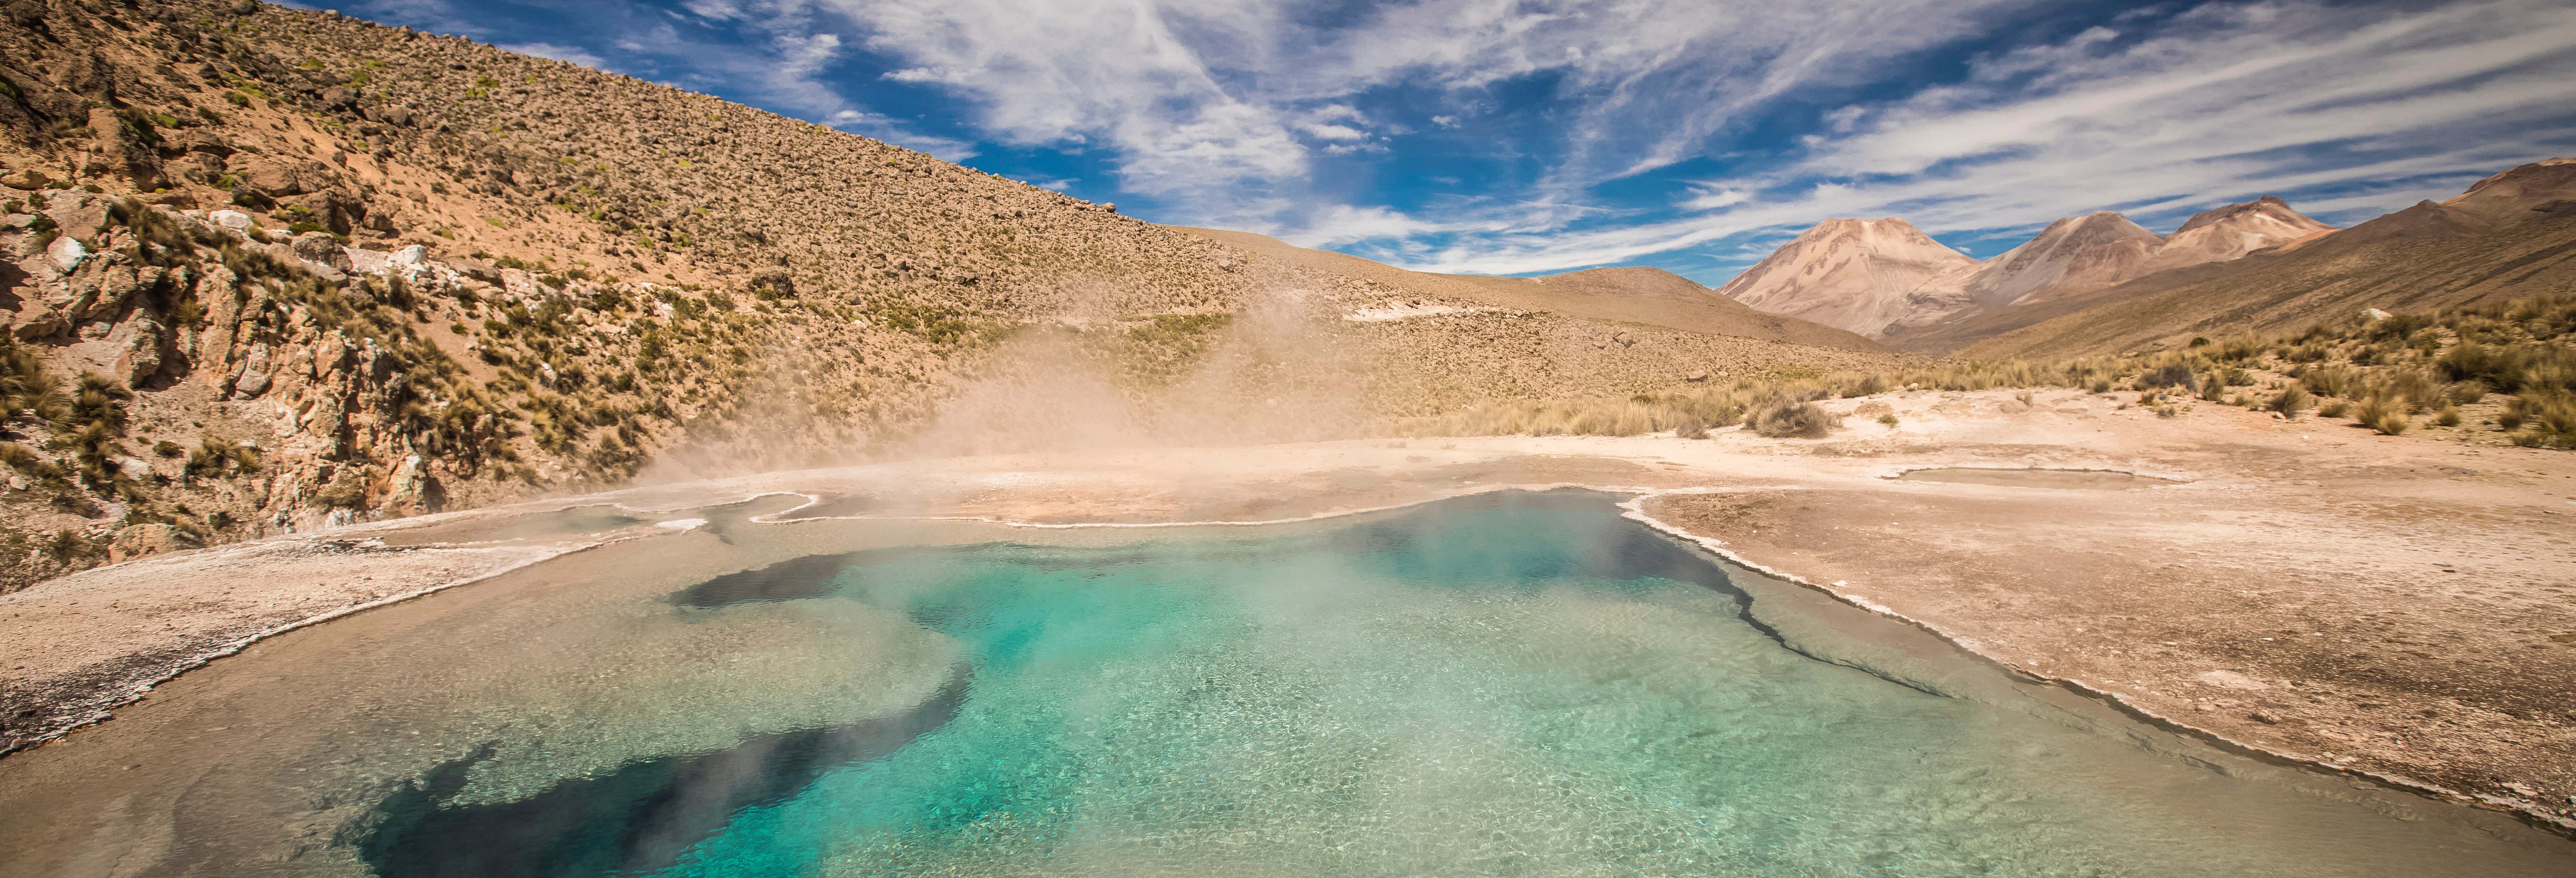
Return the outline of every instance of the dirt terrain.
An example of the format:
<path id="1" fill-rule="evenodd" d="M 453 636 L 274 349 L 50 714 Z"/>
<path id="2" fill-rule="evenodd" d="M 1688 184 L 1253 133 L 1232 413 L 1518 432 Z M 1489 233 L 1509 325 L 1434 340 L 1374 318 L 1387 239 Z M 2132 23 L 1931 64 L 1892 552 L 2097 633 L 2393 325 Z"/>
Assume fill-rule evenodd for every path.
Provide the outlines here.
<path id="1" fill-rule="evenodd" d="M 499 543 L 536 556 L 616 537 L 649 537 L 655 517 L 701 507 L 710 499 L 789 491 L 808 498 L 778 517 L 966 517 L 1058 527 L 1278 521 L 1385 507 L 1500 488 L 1576 485 L 1639 493 L 1642 516 L 1743 561 L 1931 628 L 2008 667 L 2100 693 L 2136 710 L 2270 753 L 2453 792 L 2563 828 L 2576 827 L 2576 716 L 2562 695 L 2576 686 L 2576 459 L 2562 453 L 2372 433 L 2339 422 L 2293 421 L 2217 405 L 2162 419 L 2115 393 L 1899 393 L 1824 403 L 1854 416 L 1825 440 L 1764 439 L 1730 427 L 1703 441 L 1651 436 L 1398 440 L 973 458 L 775 474 L 413 519 L 108 566 L 0 597 L 15 632 L 0 660 L 11 697 L 42 699 L 8 724 L 12 741 L 36 741 L 242 636 L 516 564 L 437 542 L 442 530 L 581 503 L 617 502 L 639 523 L 597 535 Z M 2146 487 L 2062 488 L 1892 478 L 1932 467 L 2111 469 L 2171 480 Z M 381 538 L 364 575 L 281 576 L 240 565 L 238 552 L 298 557 Z M 101 630 L 93 615 L 103 601 L 152 623 Z M 204 601 L 205 593 L 259 582 L 258 601 Z M 1895 427 L 1872 420 L 1882 406 L 1899 417 Z"/>

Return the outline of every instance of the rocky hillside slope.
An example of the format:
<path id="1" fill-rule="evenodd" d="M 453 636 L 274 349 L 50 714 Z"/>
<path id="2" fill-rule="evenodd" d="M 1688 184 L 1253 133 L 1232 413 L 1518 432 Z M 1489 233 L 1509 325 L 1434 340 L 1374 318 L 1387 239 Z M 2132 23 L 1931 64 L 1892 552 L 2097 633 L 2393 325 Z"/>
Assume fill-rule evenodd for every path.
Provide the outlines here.
<path id="1" fill-rule="evenodd" d="M 2441 203 L 2427 202 L 2331 234 L 2317 235 L 2233 261 L 2158 274 L 2065 300 L 1982 327 L 1987 333 L 1958 351 L 1958 356 L 1979 358 L 2046 358 L 2181 346 L 2193 339 L 2248 329 L 2276 333 L 2344 319 L 2368 309 L 2396 312 L 2431 312 L 2576 290 L 2576 160 L 2554 159 L 2506 170 Z"/>
<path id="2" fill-rule="evenodd" d="M 1324 270 L 1127 218 L 1114 210 L 865 139 L 709 97 L 461 40 L 240 0 L 12 0 L 0 8 L 1 313 L 11 342 L 0 357 L 9 489 L 0 492 L 0 588 L 126 554 L 631 480 L 798 466 L 868 457 L 1048 445 L 1077 420 L 1113 441 L 1265 439 L 1366 430 L 1373 419 L 1520 395 L 1626 392 L 1667 385 L 1697 372 L 1848 368 L 1875 355 L 1503 307 L 1413 278 Z"/>

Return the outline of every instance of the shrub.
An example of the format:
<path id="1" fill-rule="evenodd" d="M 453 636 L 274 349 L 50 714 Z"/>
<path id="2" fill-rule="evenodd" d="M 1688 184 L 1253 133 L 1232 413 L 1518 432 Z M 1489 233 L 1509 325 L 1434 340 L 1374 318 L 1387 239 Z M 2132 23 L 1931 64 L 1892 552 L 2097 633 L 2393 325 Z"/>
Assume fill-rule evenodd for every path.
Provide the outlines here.
<path id="1" fill-rule="evenodd" d="M 2313 398 L 2307 391 L 2297 384 L 2291 384 L 2286 387 L 2265 406 L 2268 410 L 2282 414 L 2285 417 L 2294 419 L 2304 410 L 2313 405 Z"/>
<path id="2" fill-rule="evenodd" d="M 2137 383 L 2138 389 L 2143 390 L 2172 387 L 2179 387 L 2185 392 L 2197 391 L 2197 380 L 2189 367 L 2181 364 L 2168 364 L 2148 371 L 2141 375 Z"/>
<path id="3" fill-rule="evenodd" d="M 2209 373 L 2202 376 L 2199 380 L 2199 396 L 2202 400 L 2216 402 L 2223 400 L 2226 395 L 2226 385 L 2218 373 Z"/>
<path id="4" fill-rule="evenodd" d="M 2411 426 L 2402 407 L 2387 397 L 2373 397 L 2363 403 L 2355 417 L 2357 421 L 2384 435 L 2399 435 Z"/>
<path id="5" fill-rule="evenodd" d="M 2459 426 L 2462 420 L 2461 414 L 2457 406 L 2446 406 L 2437 413 L 2434 422 L 2437 426 L 2448 428 Z"/>
<path id="6" fill-rule="evenodd" d="M 1752 420 L 1752 429 L 1758 435 L 1774 438 L 1823 438 L 1829 434 L 1833 419 L 1821 409 L 1809 402 L 1794 402 L 1783 399 L 1760 410 Z"/>
<path id="7" fill-rule="evenodd" d="M 2507 415 L 2520 423 L 2515 426 L 2526 428 L 2515 437 L 2516 444 L 2528 447 L 2547 447 L 2576 449 L 2576 397 L 2558 393 L 2535 393 L 2517 397 L 2509 406 Z"/>
<path id="8" fill-rule="evenodd" d="M 1879 415 L 1878 422 L 1891 428 L 1898 426 L 1900 422 L 1898 416 L 1892 413 Z"/>
<path id="9" fill-rule="evenodd" d="M 2327 400 L 2319 408 L 2317 413 L 2320 417 L 2335 418 L 2343 417 L 2348 413 L 2350 406 L 2345 400 Z"/>

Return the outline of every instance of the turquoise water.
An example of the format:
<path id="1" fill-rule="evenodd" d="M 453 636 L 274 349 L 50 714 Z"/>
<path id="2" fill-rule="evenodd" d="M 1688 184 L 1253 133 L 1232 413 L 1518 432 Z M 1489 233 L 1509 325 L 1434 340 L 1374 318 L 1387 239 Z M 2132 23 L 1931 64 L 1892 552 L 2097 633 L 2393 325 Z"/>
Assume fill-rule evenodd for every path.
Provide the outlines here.
<path id="1" fill-rule="evenodd" d="M 1349 876 L 2300 875 L 2444 874 L 2446 852 L 2492 842 L 2358 793 L 2345 781 L 2236 760 L 2018 683 L 1958 655 L 1925 657 L 1850 634 L 1888 623 L 1749 595 L 1708 559 L 1621 517 L 1599 494 L 1474 497 L 1363 525 L 1108 549 L 992 545 L 812 556 L 710 581 L 672 595 L 664 611 L 702 622 L 786 605 L 819 612 L 894 613 L 958 648 L 951 679 L 925 704 L 862 724 L 766 737 L 729 750 L 648 760 L 506 803 L 448 801 L 485 753 L 452 764 L 383 803 L 362 850 L 378 874 L 772 876 L 1049 875 Z"/>

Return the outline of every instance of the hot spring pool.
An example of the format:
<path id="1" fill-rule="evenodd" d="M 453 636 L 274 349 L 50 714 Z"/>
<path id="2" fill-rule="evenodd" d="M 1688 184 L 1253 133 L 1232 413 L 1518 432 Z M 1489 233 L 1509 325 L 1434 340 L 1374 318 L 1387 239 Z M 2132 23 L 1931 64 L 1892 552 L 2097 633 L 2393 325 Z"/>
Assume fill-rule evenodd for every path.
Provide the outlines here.
<path id="1" fill-rule="evenodd" d="M 2052 687 L 2021 683 L 1927 635 L 1729 567 L 1624 518 L 1604 494 L 1557 492 L 1453 500 L 1398 514 L 1293 527 L 1096 536 L 1041 545 L 942 534 L 943 546 L 841 540 L 871 524 L 791 538 L 803 524 L 769 528 L 768 546 L 702 545 L 741 563 L 724 573 L 653 576 L 651 558 L 584 562 L 623 569 L 553 589 L 494 589 L 449 653 L 403 663 L 356 630 L 291 646 L 286 662 L 344 655 L 339 694 L 224 723 L 294 729 L 291 734 L 238 734 L 184 798 L 169 871 L 225 875 L 241 856 L 287 872 L 427 876 L 672 876 L 2509 875 L 2576 875 L 2576 846 L 2497 815 L 2217 751 Z M 249 840 L 280 820 L 307 827 L 301 847 Z M 264 672 L 253 655 L 204 674 Z M 248 688 L 311 685 L 292 671 Z"/>

